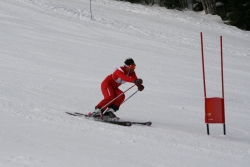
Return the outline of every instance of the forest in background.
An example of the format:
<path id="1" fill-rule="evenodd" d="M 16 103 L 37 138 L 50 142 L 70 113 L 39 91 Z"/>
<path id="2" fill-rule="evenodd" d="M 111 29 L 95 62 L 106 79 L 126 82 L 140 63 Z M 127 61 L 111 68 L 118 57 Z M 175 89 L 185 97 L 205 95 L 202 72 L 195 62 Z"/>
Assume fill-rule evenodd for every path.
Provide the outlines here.
<path id="1" fill-rule="evenodd" d="M 169 9 L 174 9 L 183 11 L 188 10 L 192 10 L 198 12 L 198 11 L 202 11 L 204 10 L 206 14 L 208 14 L 217 15 L 221 17 L 225 24 L 235 26 L 243 30 L 245 30 L 249 31 L 250 29 L 250 0 L 120 0 L 122 1 L 126 1 L 132 3 L 137 3 L 145 5 L 151 5 L 151 6 L 157 3 L 162 7 L 165 7 Z"/>

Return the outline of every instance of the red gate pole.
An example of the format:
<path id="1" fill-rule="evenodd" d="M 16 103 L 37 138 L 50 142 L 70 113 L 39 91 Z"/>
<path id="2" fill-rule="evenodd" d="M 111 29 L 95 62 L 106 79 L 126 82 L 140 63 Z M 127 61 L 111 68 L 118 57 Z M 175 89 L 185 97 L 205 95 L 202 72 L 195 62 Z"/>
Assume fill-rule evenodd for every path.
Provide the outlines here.
<path id="1" fill-rule="evenodd" d="M 206 99 L 206 88 L 205 75 L 205 71 L 204 58 L 204 54 L 203 43 L 203 39 L 202 32 L 200 32 L 201 43 L 201 47 L 202 61 L 202 65 L 203 77 L 204 91 L 204 99 Z M 209 125 L 207 122 L 206 127 L 207 125 L 207 135 L 209 135 Z"/>
<path id="2" fill-rule="evenodd" d="M 220 42 L 221 56 L 221 70 L 222 84 L 222 92 L 223 106 L 223 110 L 224 110 L 222 114 L 223 114 L 222 117 L 224 121 L 222 122 L 224 122 L 223 127 L 224 135 L 226 135 L 226 131 L 225 120 L 225 111 L 224 96 L 224 82 L 223 67 L 223 53 L 222 40 L 222 36 L 220 36 Z"/>
<path id="3" fill-rule="evenodd" d="M 203 39 L 202 32 L 200 32 L 201 44 L 201 49 L 202 59 L 202 63 L 203 77 L 204 91 L 204 98 L 206 98 L 206 88 L 205 77 L 205 73 L 204 60 L 204 56 L 203 43 Z"/>
<path id="4" fill-rule="evenodd" d="M 220 42 L 221 56 L 221 70 L 222 84 L 222 97 L 224 100 L 224 82 L 223 69 L 223 56 L 222 43 L 222 36 L 220 36 Z"/>

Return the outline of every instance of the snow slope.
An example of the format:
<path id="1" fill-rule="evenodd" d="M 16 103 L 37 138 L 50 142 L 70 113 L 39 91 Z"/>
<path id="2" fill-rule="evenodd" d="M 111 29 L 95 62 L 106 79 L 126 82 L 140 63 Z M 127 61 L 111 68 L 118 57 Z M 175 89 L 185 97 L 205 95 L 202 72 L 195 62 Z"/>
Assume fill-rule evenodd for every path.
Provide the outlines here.
<path id="1" fill-rule="evenodd" d="M 218 16 L 206 15 L 202 12 L 196 13 L 189 11 L 181 12 L 158 7 L 151 7 L 110 0 L 92 0 L 93 20 L 90 19 L 89 0 L 0 0 L 0 7 L 0 113 L 0 166 L 5 167 L 98 167 L 102 166 L 117 167 L 181 167 L 185 166 L 200 167 L 250 167 L 250 113 L 250 65 L 250 33 L 224 24 Z M 153 125 L 149 127 L 137 126 L 125 127 L 101 123 L 69 116 L 64 112 L 79 112 L 86 113 L 93 110 L 95 105 L 103 98 L 99 88 L 102 80 L 118 66 L 123 65 L 124 60 L 131 56 L 137 64 L 136 74 L 144 80 L 145 90 L 138 93 L 126 102 L 116 114 L 124 120 L 139 121 L 152 121 Z M 219 36 L 223 36 L 226 123 L 227 135 L 223 136 L 223 129 L 221 124 L 210 125 L 210 136 L 206 136 L 206 127 L 204 121 L 204 101 L 200 44 L 200 32 L 203 32 L 206 68 L 207 97 L 221 97 L 220 59 Z M 133 84 L 127 83 L 121 87 L 123 91 Z M 136 87 L 127 93 L 127 97 L 134 92 Z"/>

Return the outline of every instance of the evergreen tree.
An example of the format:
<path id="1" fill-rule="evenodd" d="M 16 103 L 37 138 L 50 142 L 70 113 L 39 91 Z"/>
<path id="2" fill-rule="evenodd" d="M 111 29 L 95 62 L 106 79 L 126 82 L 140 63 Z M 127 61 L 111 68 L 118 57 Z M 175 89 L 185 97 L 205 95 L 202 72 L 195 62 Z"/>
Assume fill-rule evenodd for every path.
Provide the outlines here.
<path id="1" fill-rule="evenodd" d="M 206 14 L 211 14 L 215 15 L 216 13 L 216 1 L 214 0 L 202 0 L 203 9 L 204 9 Z"/>
<path id="2" fill-rule="evenodd" d="M 141 3 L 141 0 L 124 0 L 125 1 L 132 3 Z M 120 0 L 122 1 L 124 1 L 122 0 Z"/>
<path id="3" fill-rule="evenodd" d="M 159 1 L 161 5 L 162 6 L 163 6 L 169 9 L 181 8 L 181 4 L 182 5 L 179 0 L 159 0 Z"/>
<path id="4" fill-rule="evenodd" d="M 229 24 L 232 25 L 237 26 L 239 28 L 246 30 L 250 30 L 250 4 L 249 0 L 229 0 L 227 7 L 230 12 L 229 17 Z"/>

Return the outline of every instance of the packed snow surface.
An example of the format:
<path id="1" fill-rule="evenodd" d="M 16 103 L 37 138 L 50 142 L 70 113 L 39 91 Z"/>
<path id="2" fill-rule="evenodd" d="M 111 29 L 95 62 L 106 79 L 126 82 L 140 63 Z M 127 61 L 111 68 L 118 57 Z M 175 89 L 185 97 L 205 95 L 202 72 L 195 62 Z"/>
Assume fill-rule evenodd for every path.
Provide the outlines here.
<path id="1" fill-rule="evenodd" d="M 250 33 L 224 24 L 218 16 L 206 15 L 202 12 L 182 11 L 170 10 L 156 6 L 152 7 L 111 0 L 92 0 L 92 21 L 89 0 L 0 0 L 0 7 L 0 167 L 7 167 L 186 167 L 250 167 Z M 65 112 L 77 112 L 86 113 L 93 110 L 95 105 L 103 98 L 100 89 L 100 84 L 107 75 L 113 72 L 116 67 L 122 66 L 127 57 L 133 58 L 137 66 L 136 70 L 137 76 L 143 79 L 145 88 L 142 92 L 137 93 L 122 105 L 120 109 L 116 114 L 123 120 L 136 121 L 152 121 L 152 127 L 134 125 L 126 127 L 102 123 L 75 117 L 65 114 Z M 223 135 L 223 124 L 210 124 L 210 136 L 206 131 L 204 104 L 204 96 L 200 36 L 203 31 L 207 97 L 221 97 L 220 44 L 220 36 L 223 36 L 226 135 Z M 124 91 L 133 84 L 128 82 L 120 88 Z M 138 89 L 134 88 L 126 93 L 127 98 Z"/>

